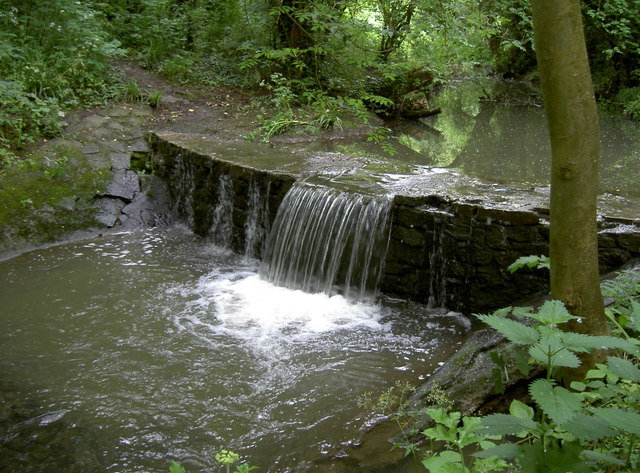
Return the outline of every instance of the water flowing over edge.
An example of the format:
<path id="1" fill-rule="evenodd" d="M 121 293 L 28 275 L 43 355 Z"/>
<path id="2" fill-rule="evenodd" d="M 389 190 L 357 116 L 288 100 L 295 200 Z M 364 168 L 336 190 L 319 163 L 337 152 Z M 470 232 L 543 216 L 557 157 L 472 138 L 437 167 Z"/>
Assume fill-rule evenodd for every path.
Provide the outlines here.
<path id="1" fill-rule="evenodd" d="M 274 284 L 313 293 L 342 294 L 349 300 L 362 301 L 375 301 L 389 240 L 391 200 L 385 196 L 379 197 L 350 193 L 327 187 L 323 187 L 301 182 L 293 186 L 286 195 L 279 209 L 271 230 L 267 239 L 260 272 L 263 277 Z"/>

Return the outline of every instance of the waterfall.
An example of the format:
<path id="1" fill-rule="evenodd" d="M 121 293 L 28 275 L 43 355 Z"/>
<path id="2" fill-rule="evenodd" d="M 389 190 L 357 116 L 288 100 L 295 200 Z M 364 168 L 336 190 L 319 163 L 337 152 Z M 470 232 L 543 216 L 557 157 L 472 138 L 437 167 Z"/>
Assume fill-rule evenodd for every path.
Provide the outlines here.
<path id="1" fill-rule="evenodd" d="M 391 203 L 387 197 L 377 197 L 340 191 L 334 188 L 315 186 L 305 182 L 293 186 L 286 195 L 279 209 L 267 240 L 261 270 L 262 276 L 274 284 L 314 293 L 321 292 L 331 295 L 339 293 L 352 300 L 370 300 L 375 298 L 378 284 L 382 271 L 389 238 L 389 219 Z"/>
<path id="2" fill-rule="evenodd" d="M 181 153 L 176 158 L 175 171 L 172 176 L 174 188 L 174 209 L 181 219 L 191 228 L 193 228 L 194 222 L 194 213 L 192 204 L 195 185 L 195 170 L 192 162 L 183 158 Z"/>
<path id="3" fill-rule="evenodd" d="M 231 178 L 228 174 L 221 174 L 219 178 L 217 194 L 217 203 L 214 209 L 212 222 L 209 234 L 212 241 L 219 246 L 230 249 L 233 237 L 233 193 L 233 184 Z"/>
<path id="4" fill-rule="evenodd" d="M 261 256 L 266 237 L 269 231 L 269 209 L 268 202 L 270 191 L 270 181 L 266 186 L 266 192 L 262 193 L 258 183 L 252 179 L 249 186 L 247 216 L 244 226 L 245 239 L 244 246 L 244 254 L 246 258 L 258 258 Z"/>
<path id="5" fill-rule="evenodd" d="M 440 308 L 447 307 L 447 275 L 449 259 L 450 257 L 445 250 L 446 243 L 445 222 L 455 217 L 447 211 L 432 209 L 431 213 L 433 216 L 433 236 L 431 248 L 428 256 L 429 268 L 429 287 L 427 307 L 432 308 Z"/>

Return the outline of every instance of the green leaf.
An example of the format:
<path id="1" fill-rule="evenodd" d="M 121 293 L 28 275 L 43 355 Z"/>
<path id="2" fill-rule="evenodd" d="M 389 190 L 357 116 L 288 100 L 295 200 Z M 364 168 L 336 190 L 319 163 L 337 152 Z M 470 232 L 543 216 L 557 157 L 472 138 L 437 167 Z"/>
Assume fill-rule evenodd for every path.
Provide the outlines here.
<path id="1" fill-rule="evenodd" d="M 526 266 L 530 268 L 536 268 L 540 269 L 545 268 L 549 269 L 550 266 L 548 257 L 541 255 L 540 256 L 534 255 L 529 255 L 520 257 L 513 263 L 506 268 L 512 273 Z"/>
<path id="2" fill-rule="evenodd" d="M 619 465 L 624 465 L 625 461 L 618 458 L 609 454 L 601 452 L 589 450 L 582 451 L 582 456 L 585 460 L 589 460 L 597 462 L 605 463 L 609 463 Z"/>
<path id="3" fill-rule="evenodd" d="M 483 437 L 475 433 L 480 430 L 481 430 L 482 426 L 481 427 L 480 419 L 476 417 L 464 417 L 462 427 L 458 427 L 458 440 L 455 442 L 458 447 L 464 447 L 468 445 L 480 442 L 483 438 Z"/>
<path id="4" fill-rule="evenodd" d="M 536 329 L 525 325 L 507 318 L 495 315 L 480 315 L 476 314 L 476 317 L 491 327 L 498 331 L 515 344 L 530 345 L 536 343 L 539 338 L 539 334 Z"/>
<path id="5" fill-rule="evenodd" d="M 474 457 L 481 458 L 486 458 L 495 457 L 504 459 L 509 458 L 514 458 L 521 453 L 521 446 L 511 443 L 505 443 L 484 450 L 473 454 Z"/>
<path id="6" fill-rule="evenodd" d="M 494 414 L 480 418 L 483 428 L 482 434 L 499 435 L 515 435 L 524 432 L 531 432 L 539 430 L 539 424 L 531 419 L 522 418 L 504 414 Z"/>
<path id="7" fill-rule="evenodd" d="M 622 378 L 633 381 L 640 381 L 640 369 L 633 363 L 629 360 L 611 356 L 607 358 L 607 363 L 611 371 Z"/>
<path id="8" fill-rule="evenodd" d="M 537 314 L 532 315 L 533 318 L 548 326 L 553 326 L 567 322 L 573 319 L 577 319 L 575 315 L 570 314 L 562 302 L 558 300 L 551 300 L 544 303 L 539 310 Z"/>
<path id="9" fill-rule="evenodd" d="M 534 409 L 529 406 L 518 400 L 513 400 L 509 408 L 509 411 L 512 416 L 522 419 L 533 419 L 534 413 Z"/>
<path id="10" fill-rule="evenodd" d="M 529 348 L 529 354 L 535 359 L 544 365 L 549 365 L 553 367 L 566 367 L 575 368 L 580 365 L 580 360 L 576 355 L 566 349 L 563 344 L 563 334 L 554 330 L 550 331 L 548 330 L 543 332 L 540 342 Z"/>
<path id="11" fill-rule="evenodd" d="M 574 351 L 585 352 L 595 349 L 600 349 L 615 348 L 620 349 L 629 353 L 634 354 L 638 352 L 638 347 L 627 341 L 621 338 L 610 336 L 595 336 L 570 332 L 566 332 L 561 336 L 565 347 Z"/>
<path id="12" fill-rule="evenodd" d="M 573 381 L 570 385 L 571 388 L 576 391 L 583 392 L 586 388 L 587 387 L 585 383 L 577 381 Z"/>
<path id="13" fill-rule="evenodd" d="M 428 458 L 423 459 L 422 462 L 423 466 L 428 469 L 432 473 L 458 473 L 464 471 L 460 468 L 461 464 L 461 459 L 458 453 L 450 451 L 443 451 L 438 454 Z"/>
<path id="14" fill-rule="evenodd" d="M 453 443 L 457 440 L 456 433 L 453 431 L 448 429 L 440 423 L 435 426 L 422 431 L 422 434 L 431 439 L 438 441 L 443 441 Z"/>
<path id="15" fill-rule="evenodd" d="M 491 371 L 494 382 L 494 392 L 497 394 L 503 394 L 504 392 L 504 385 L 502 379 L 502 372 L 499 368 L 495 368 Z"/>
<path id="16" fill-rule="evenodd" d="M 585 377 L 585 379 L 598 379 L 605 378 L 606 376 L 606 372 L 602 370 L 598 369 L 594 369 L 588 371 Z M 589 386 L 592 387 L 596 388 L 601 386 L 596 386 L 592 385 L 592 383 L 589 383 Z"/>
<path id="17" fill-rule="evenodd" d="M 510 306 L 510 311 L 514 316 L 518 318 L 522 318 L 531 317 L 531 313 L 533 312 L 533 308 L 529 306 L 517 306 L 512 308 Z M 496 311 L 495 314 L 498 314 L 498 311 Z M 505 314 L 503 315 L 508 315 L 508 312 Z"/>
<path id="18" fill-rule="evenodd" d="M 170 473 L 185 473 L 185 468 L 179 463 L 175 461 L 172 461 L 172 462 L 169 469 Z"/>
<path id="19" fill-rule="evenodd" d="M 589 473 L 593 470 L 579 457 L 583 450 L 578 442 L 567 442 L 561 445 L 553 443 L 545 447 L 539 440 L 531 445 L 526 445 L 522 446 L 522 450 L 517 459 L 522 468 L 523 473 Z"/>
<path id="20" fill-rule="evenodd" d="M 606 408 L 591 408 L 590 410 L 598 417 L 610 425 L 610 426 L 631 434 L 640 435 L 640 414 L 634 412 L 612 407 L 608 407 Z"/>
<path id="21" fill-rule="evenodd" d="M 634 323 L 634 326 L 636 330 L 640 330 L 640 301 L 632 300 L 631 303 L 631 310 L 630 315 Z"/>
<path id="22" fill-rule="evenodd" d="M 563 426 L 566 430 L 577 438 L 583 440 L 592 441 L 618 434 L 614 430 L 609 427 L 608 423 L 598 417 L 592 416 L 582 413 L 578 413 L 567 422 Z"/>
<path id="23" fill-rule="evenodd" d="M 447 413 L 445 409 L 439 408 L 430 408 L 425 411 L 436 423 L 442 424 L 450 428 L 455 428 L 458 424 L 461 417 L 461 413 L 457 412 Z"/>
<path id="24" fill-rule="evenodd" d="M 561 425 L 565 423 L 581 410 L 581 399 L 577 394 L 573 393 L 562 387 L 554 386 L 551 381 L 544 379 L 538 379 L 530 384 L 529 389 L 530 394 L 536 403 L 556 424 Z"/>
<path id="25" fill-rule="evenodd" d="M 499 353 L 493 351 L 491 352 L 490 353 L 490 357 L 493 363 L 497 365 L 500 368 L 504 368 L 506 365 L 505 361 L 502 355 Z"/>
<path id="26" fill-rule="evenodd" d="M 514 362 L 518 370 L 523 376 L 527 377 L 530 373 L 531 367 L 529 364 L 528 357 L 522 352 L 518 350 L 512 354 Z"/>

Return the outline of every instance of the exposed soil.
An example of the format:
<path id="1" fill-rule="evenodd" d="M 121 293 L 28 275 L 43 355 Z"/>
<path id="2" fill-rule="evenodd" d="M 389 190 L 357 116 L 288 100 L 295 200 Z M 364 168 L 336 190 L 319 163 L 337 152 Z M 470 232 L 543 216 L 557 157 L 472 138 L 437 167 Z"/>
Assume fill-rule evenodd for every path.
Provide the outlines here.
<path id="1" fill-rule="evenodd" d="M 156 74 L 134 63 L 127 62 L 117 65 L 125 81 L 133 80 L 137 82 L 144 96 L 158 90 L 162 94 L 160 106 L 156 109 L 146 125 L 147 129 L 214 135 L 225 141 L 243 140 L 246 134 L 258 126 L 258 122 L 255 120 L 256 108 L 249 107 L 255 97 L 244 91 L 227 87 L 208 88 L 200 86 L 182 85 L 169 82 Z"/>

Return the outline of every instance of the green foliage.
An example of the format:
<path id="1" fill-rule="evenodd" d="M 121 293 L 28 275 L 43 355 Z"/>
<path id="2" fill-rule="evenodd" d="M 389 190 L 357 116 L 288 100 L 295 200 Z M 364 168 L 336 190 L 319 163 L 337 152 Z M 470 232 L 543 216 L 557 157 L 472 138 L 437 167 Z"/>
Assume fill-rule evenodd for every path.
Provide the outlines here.
<path id="1" fill-rule="evenodd" d="M 640 86 L 631 87 L 623 89 L 615 96 L 614 103 L 629 117 L 636 120 L 640 120 Z"/>
<path id="2" fill-rule="evenodd" d="M 594 336 L 561 331 L 560 325 L 574 318 L 559 301 L 548 301 L 535 313 L 528 308 L 502 309 L 493 314 L 476 316 L 481 320 L 500 332 L 513 343 L 528 348 L 529 364 L 538 364 L 546 368 L 546 377 L 533 380 L 528 387 L 533 406 L 518 400 L 512 401 L 508 414 L 495 414 L 480 418 L 461 416 L 458 412 L 448 413 L 443 409 L 427 409 L 426 413 L 434 420 L 435 426 L 422 432 L 431 441 L 444 442 L 438 453 L 428 452 L 422 463 L 432 473 L 517 470 L 526 473 L 558 472 L 635 471 L 640 467 L 640 450 L 637 441 L 640 431 L 640 396 L 639 339 L 627 336 L 623 338 Z M 610 355 L 605 363 L 599 364 L 587 373 L 583 381 L 574 381 L 569 388 L 560 386 L 554 376 L 558 367 L 576 368 L 580 362 L 576 354 L 604 348 L 614 348 L 623 352 L 622 356 Z M 618 306 L 635 307 L 639 293 L 638 273 L 624 272 L 618 279 L 603 285 L 604 294 L 615 299 Z M 504 368 L 505 360 L 497 356 L 500 368 Z M 516 319 L 508 318 L 511 311 Z M 480 461 L 492 462 L 483 465 Z"/>
<path id="3" fill-rule="evenodd" d="M 534 255 L 519 257 L 515 262 L 508 266 L 508 270 L 513 273 L 514 272 L 525 267 L 531 268 L 542 269 L 550 269 L 550 261 L 549 257 L 542 255 L 538 256 Z"/>
<path id="4" fill-rule="evenodd" d="M 638 52 L 640 45 L 640 18 L 637 13 L 640 9 L 640 0 L 612 0 L 605 2 L 590 0 L 583 2 L 583 8 L 585 24 L 585 32 L 590 54 L 590 61 L 594 77 L 594 87 L 599 94 L 609 97 L 626 88 L 636 87 L 640 85 L 640 56 Z"/>
<path id="5" fill-rule="evenodd" d="M 345 125 L 366 125 L 372 130 L 369 139 L 377 142 L 390 153 L 394 153 L 395 149 L 388 141 L 390 130 L 369 124 L 369 114 L 362 99 L 342 96 L 331 96 L 325 91 L 315 88 L 312 82 L 294 79 L 288 79 L 282 74 L 277 72 L 272 74 L 269 79 L 261 82 L 261 86 L 270 92 L 269 100 L 260 102 L 256 107 L 269 110 L 269 115 L 257 115 L 261 123 L 258 129 L 249 134 L 246 138 L 250 140 L 260 139 L 267 142 L 272 136 L 284 133 L 294 128 L 299 131 L 317 133 L 335 127 L 341 128 Z M 386 99 L 368 94 L 367 98 L 382 101 Z"/>
<path id="6" fill-rule="evenodd" d="M 25 91 L 24 86 L 18 82 L 0 81 L 0 145 L 10 148 L 19 149 L 33 142 L 37 139 L 52 137 L 59 133 L 65 124 L 62 120 L 65 114 L 61 109 L 57 98 L 53 97 L 40 98 L 34 93 Z"/>
<path id="7" fill-rule="evenodd" d="M 136 102 L 140 101 L 142 97 L 142 93 L 139 85 L 136 80 L 129 80 L 124 84 L 123 97 L 125 101 L 132 102 Z"/>
<path id="8" fill-rule="evenodd" d="M 561 471 L 595 471 L 596 464 L 606 464 L 609 472 L 623 467 L 628 469 L 638 467 L 639 456 L 635 443 L 640 423 L 640 416 L 637 412 L 640 402 L 638 383 L 640 371 L 637 366 L 639 350 L 636 342 L 616 337 L 593 336 L 561 331 L 558 326 L 574 318 L 559 301 L 547 301 L 536 314 L 523 309 L 518 312 L 517 317 L 531 319 L 531 326 L 505 317 L 505 313 L 477 316 L 481 320 L 497 330 L 515 344 L 527 346 L 531 362 L 546 367 L 547 378 L 534 380 L 529 386 L 529 393 L 536 406 L 535 410 L 519 401 L 512 402 L 509 414 L 493 414 L 482 419 L 483 433 L 504 436 L 514 436 L 523 440 L 517 443 L 506 442 L 477 454 L 481 458 L 497 457 L 505 459 L 514 458 L 524 472 Z M 577 368 L 580 362 L 576 354 L 603 348 L 615 348 L 627 353 L 628 359 L 610 355 L 606 364 L 597 365 L 598 369 L 589 371 L 584 382 L 573 382 L 570 389 L 558 385 L 553 375 L 558 367 Z"/>
<path id="9" fill-rule="evenodd" d="M 179 463 L 175 461 L 172 461 L 172 462 L 169 469 L 170 473 L 185 473 L 185 468 Z"/>
<path id="10" fill-rule="evenodd" d="M 416 443 L 411 440 L 412 436 L 417 433 L 417 430 L 406 431 L 416 414 L 411 412 L 408 397 L 413 388 L 406 382 L 397 381 L 394 385 L 384 391 L 375 399 L 372 392 L 365 392 L 358 399 L 357 404 L 360 407 L 387 417 L 393 420 L 401 432 L 402 440 L 398 441 L 394 443 L 394 448 L 403 448 L 405 456 L 416 455 L 418 447 Z M 433 399 L 434 403 L 450 406 L 451 400 L 447 398 L 444 392 L 435 387 L 433 391 L 438 400 Z"/>
<path id="11" fill-rule="evenodd" d="M 603 336 L 592 336 L 559 330 L 559 325 L 576 318 L 567 311 L 562 302 L 553 300 L 544 303 L 538 311 L 534 313 L 524 309 L 520 309 L 514 313 L 521 319 L 530 319 L 531 326 L 505 317 L 504 311 L 488 315 L 475 315 L 482 321 L 498 331 L 515 344 L 528 346 L 528 352 L 531 358 L 546 368 L 548 381 L 555 374 L 556 368 L 562 367 L 575 368 L 581 364 L 576 353 L 582 353 L 597 349 L 616 348 L 633 355 L 638 355 L 638 348 L 632 343 L 617 337 Z"/>
<path id="12" fill-rule="evenodd" d="M 148 104 L 153 108 L 158 108 L 161 106 L 162 102 L 162 92 L 155 90 L 148 94 L 147 99 L 146 99 Z"/>
<path id="13" fill-rule="evenodd" d="M 93 10 L 81 2 L 70 0 L 56 0 L 44 2 L 8 0 L 0 0 L 0 75 L 3 79 L 0 83 L 0 145 L 14 149 L 19 149 L 40 138 L 52 136 L 59 132 L 63 125 L 64 110 L 81 105 L 91 105 L 101 102 L 115 94 L 115 78 L 111 75 L 108 61 L 121 53 L 118 42 L 108 38 Z"/>
<path id="14" fill-rule="evenodd" d="M 488 39 L 494 61 L 494 66 L 497 72 L 509 77 L 520 76 L 525 76 L 532 73 L 536 67 L 534 40 L 530 4 L 529 0 L 494 0 L 487 3 L 483 10 L 488 14 L 494 12 L 493 30 Z"/>
<path id="15" fill-rule="evenodd" d="M 232 451 L 223 449 L 219 453 L 215 454 L 215 459 L 217 463 L 224 466 L 227 473 L 230 473 L 230 468 L 234 463 L 238 462 L 240 458 L 238 454 Z M 244 463 L 239 465 L 238 465 L 234 471 L 234 473 L 247 473 L 257 468 Z"/>
<path id="16" fill-rule="evenodd" d="M 615 279 L 605 281 L 602 286 L 603 295 L 607 300 L 613 302 L 605 307 L 605 314 L 612 324 L 612 330 L 616 333 L 629 339 L 633 336 L 635 339 L 639 338 L 640 332 L 640 279 L 637 273 L 630 271 L 624 271 Z"/>
<path id="17" fill-rule="evenodd" d="M 216 453 L 214 457 L 217 463 L 225 468 L 226 473 L 231 473 L 231 466 L 238 462 L 240 460 L 240 456 L 236 453 L 230 450 L 224 449 L 217 453 Z M 248 473 L 258 468 L 245 463 L 241 463 L 234 468 L 233 473 Z M 172 460 L 169 470 L 170 473 L 185 473 L 185 468 L 178 462 Z"/>
<path id="18" fill-rule="evenodd" d="M 451 472 L 468 473 L 478 473 L 488 471 L 503 471 L 508 465 L 506 461 L 497 457 L 479 458 L 472 458 L 470 462 L 466 461 L 466 452 L 470 447 L 479 448 L 490 448 L 494 446 L 489 437 L 480 433 L 483 428 L 478 417 L 462 417 L 459 412 L 448 413 L 442 408 L 426 409 L 426 414 L 435 422 L 435 426 L 422 431 L 423 435 L 433 441 L 444 443 L 444 448 L 435 453 L 431 451 L 426 452 L 421 463 L 430 473 L 447 473 Z"/>

